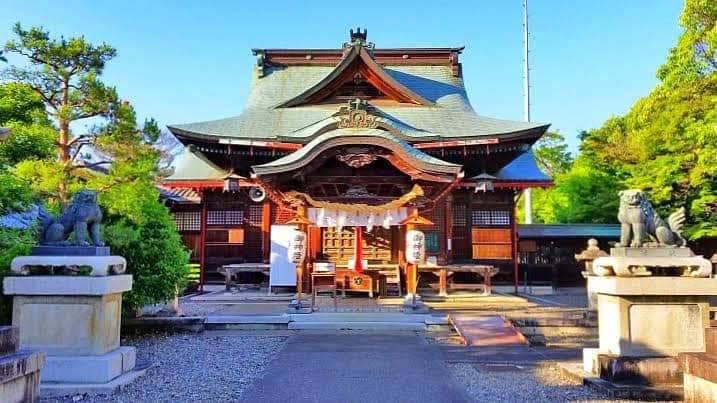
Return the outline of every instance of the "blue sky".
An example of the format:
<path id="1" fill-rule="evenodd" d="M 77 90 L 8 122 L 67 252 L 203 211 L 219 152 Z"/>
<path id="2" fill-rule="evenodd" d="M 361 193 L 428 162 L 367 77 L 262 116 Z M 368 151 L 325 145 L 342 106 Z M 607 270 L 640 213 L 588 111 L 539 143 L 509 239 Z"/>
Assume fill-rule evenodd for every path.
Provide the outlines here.
<path id="1" fill-rule="evenodd" d="M 91 42 L 107 42 L 118 49 L 118 57 L 109 64 L 104 79 L 135 105 L 141 116 L 155 117 L 162 125 L 214 119 L 239 114 L 245 102 L 252 65 L 251 48 L 338 47 L 347 39 L 349 27 L 368 27 L 369 39 L 379 47 L 444 46 L 467 46 L 462 56 L 464 77 L 474 108 L 483 115 L 518 120 L 522 118 L 522 0 L 446 1 L 268 1 L 58 1 L 0 0 L 0 42 L 9 39 L 12 25 L 18 20 L 25 26 L 40 25 L 57 35 L 85 35 Z M 576 147 L 578 131 L 600 126 L 607 117 L 624 113 L 637 98 L 647 94 L 657 82 L 654 73 L 681 32 L 676 22 L 683 2 L 676 0 L 530 0 L 532 112 L 533 121 L 550 122 Z"/>

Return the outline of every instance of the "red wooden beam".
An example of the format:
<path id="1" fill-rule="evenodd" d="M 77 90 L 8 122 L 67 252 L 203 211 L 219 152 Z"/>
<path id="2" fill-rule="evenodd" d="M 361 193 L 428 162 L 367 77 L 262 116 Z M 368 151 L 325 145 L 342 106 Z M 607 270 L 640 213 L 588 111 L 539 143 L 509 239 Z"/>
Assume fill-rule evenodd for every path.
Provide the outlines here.
<path id="1" fill-rule="evenodd" d="M 205 192 L 201 191 L 200 194 L 201 205 L 200 224 L 200 291 L 204 292 L 203 288 L 206 270 L 206 241 L 207 219 L 207 204 L 205 196 Z"/>

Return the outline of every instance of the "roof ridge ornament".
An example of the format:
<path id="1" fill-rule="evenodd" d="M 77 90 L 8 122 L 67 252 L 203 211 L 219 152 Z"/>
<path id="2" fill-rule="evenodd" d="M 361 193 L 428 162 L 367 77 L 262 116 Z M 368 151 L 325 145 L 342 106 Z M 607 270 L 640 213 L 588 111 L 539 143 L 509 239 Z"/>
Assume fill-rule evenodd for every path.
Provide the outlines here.
<path id="1" fill-rule="evenodd" d="M 338 126 L 339 129 L 352 128 L 360 128 L 373 129 L 378 127 L 377 116 L 370 113 L 373 109 L 368 103 L 367 101 L 360 98 L 356 98 L 353 100 L 347 102 L 347 105 L 341 107 L 338 115 L 339 119 Z"/>
<path id="2" fill-rule="evenodd" d="M 367 29 L 365 28 L 362 33 L 360 26 L 355 29 L 357 30 L 350 29 L 349 41 L 343 44 L 343 56 L 345 57 L 349 52 L 353 48 L 358 48 L 362 47 L 368 51 L 371 56 L 375 47 L 375 44 L 367 41 Z"/>

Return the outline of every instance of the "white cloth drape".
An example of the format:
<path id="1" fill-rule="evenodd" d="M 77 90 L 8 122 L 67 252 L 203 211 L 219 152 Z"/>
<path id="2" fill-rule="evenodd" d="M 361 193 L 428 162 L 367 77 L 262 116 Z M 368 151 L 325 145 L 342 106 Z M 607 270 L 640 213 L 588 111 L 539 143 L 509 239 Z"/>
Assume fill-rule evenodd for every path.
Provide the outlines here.
<path id="1" fill-rule="evenodd" d="M 395 209 L 389 210 L 383 213 L 354 213 L 317 208 L 308 208 L 308 218 L 314 226 L 323 227 L 336 227 L 340 230 L 345 226 L 357 226 L 366 227 L 369 232 L 375 226 L 381 226 L 388 229 L 392 226 L 401 224 L 399 223 L 407 218 L 407 208 L 403 207 Z"/>

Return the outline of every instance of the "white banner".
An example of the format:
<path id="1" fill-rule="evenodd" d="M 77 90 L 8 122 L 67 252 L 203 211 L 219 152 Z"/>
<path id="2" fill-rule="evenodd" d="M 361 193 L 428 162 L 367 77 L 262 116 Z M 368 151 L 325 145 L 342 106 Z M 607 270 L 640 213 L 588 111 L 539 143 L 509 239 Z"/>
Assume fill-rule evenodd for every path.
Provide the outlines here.
<path id="1" fill-rule="evenodd" d="M 395 209 L 389 210 L 384 213 L 350 213 L 342 211 L 338 211 L 319 208 L 308 208 L 308 218 L 314 226 L 323 227 L 336 227 L 340 229 L 345 226 L 350 227 L 358 226 L 365 227 L 369 232 L 375 226 L 379 226 L 388 229 L 392 226 L 400 224 L 403 220 L 407 218 L 407 208 L 403 207 Z"/>

